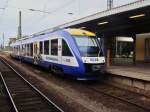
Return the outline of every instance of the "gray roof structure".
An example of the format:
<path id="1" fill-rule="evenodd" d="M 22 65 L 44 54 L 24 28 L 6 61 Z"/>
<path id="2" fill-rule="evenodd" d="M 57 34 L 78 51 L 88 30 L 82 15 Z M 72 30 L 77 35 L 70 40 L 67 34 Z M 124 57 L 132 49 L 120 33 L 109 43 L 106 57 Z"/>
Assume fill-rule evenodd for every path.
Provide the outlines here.
<path id="1" fill-rule="evenodd" d="M 150 0 L 138 0 L 138 1 L 124 5 L 117 7 L 115 7 L 109 10 L 107 10 L 93 14 L 83 18 L 76 20 L 60 25 L 57 26 L 53 28 L 47 29 L 43 31 L 36 33 L 36 35 L 43 33 L 45 33 L 56 29 L 72 27 L 78 28 L 85 27 L 89 30 L 99 33 L 103 34 L 114 33 L 113 35 L 117 34 L 120 35 L 125 35 L 126 33 L 131 34 L 132 32 L 135 33 L 148 32 L 147 29 L 143 28 L 146 30 L 140 31 L 142 32 L 136 30 L 136 31 L 131 29 L 133 28 L 137 28 L 142 25 L 142 26 L 147 27 L 144 25 L 150 25 L 149 19 L 150 17 Z M 144 18 L 142 20 L 136 19 L 129 19 L 130 16 L 136 15 L 137 14 L 146 14 L 146 17 L 142 17 Z M 96 25 L 100 22 L 105 22 L 103 21 L 107 21 L 110 23 L 106 25 L 100 25 L 102 26 Z M 123 30 L 126 30 L 124 33 Z M 117 32 L 121 32 L 120 34 Z M 144 20 L 144 24 L 143 22 Z M 111 29 L 112 28 L 114 29 Z M 131 31 L 128 31 L 129 30 Z"/>

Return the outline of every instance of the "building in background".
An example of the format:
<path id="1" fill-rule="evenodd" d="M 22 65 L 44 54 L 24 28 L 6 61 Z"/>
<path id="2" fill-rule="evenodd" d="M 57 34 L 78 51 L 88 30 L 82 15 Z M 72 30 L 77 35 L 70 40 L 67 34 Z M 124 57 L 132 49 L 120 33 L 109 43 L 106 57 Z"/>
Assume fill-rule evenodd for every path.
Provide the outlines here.
<path id="1" fill-rule="evenodd" d="M 9 46 L 17 40 L 17 38 L 15 37 L 13 38 L 9 38 L 9 41 L 8 46 Z"/>

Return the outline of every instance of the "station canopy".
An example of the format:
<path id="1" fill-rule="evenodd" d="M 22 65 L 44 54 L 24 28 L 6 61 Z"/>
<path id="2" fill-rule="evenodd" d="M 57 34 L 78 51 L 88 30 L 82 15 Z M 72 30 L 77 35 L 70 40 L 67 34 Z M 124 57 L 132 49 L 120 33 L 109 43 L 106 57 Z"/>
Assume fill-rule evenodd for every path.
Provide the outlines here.
<path id="1" fill-rule="evenodd" d="M 125 5 L 118 7 L 113 8 L 109 10 L 105 10 L 105 11 L 94 14 L 77 20 L 71 22 L 58 26 L 60 28 L 80 28 L 85 29 L 98 33 L 99 35 L 110 36 L 131 36 L 137 34 L 150 32 L 150 0 L 139 0 L 139 1 Z"/>

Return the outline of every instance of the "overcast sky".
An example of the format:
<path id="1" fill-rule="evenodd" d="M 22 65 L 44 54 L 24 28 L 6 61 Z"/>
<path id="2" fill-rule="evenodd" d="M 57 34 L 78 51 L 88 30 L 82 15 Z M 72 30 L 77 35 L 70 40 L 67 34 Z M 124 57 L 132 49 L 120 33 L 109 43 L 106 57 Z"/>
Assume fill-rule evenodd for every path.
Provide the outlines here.
<path id="1" fill-rule="evenodd" d="M 45 29 L 50 28 L 76 19 L 102 11 L 107 9 L 107 0 L 0 0 L 0 45 L 2 42 L 2 35 L 4 31 L 6 44 L 8 40 L 8 38 L 17 36 L 18 18 L 18 13 L 20 9 L 22 12 L 22 27 L 23 35 L 27 35 L 44 30 Z M 126 4 L 131 2 L 138 1 L 136 0 L 114 0 L 114 6 L 118 6 Z M 45 13 L 29 11 L 28 9 L 32 9 L 41 10 L 47 12 L 49 12 L 49 14 Z M 67 14 L 69 13 L 74 13 L 71 15 Z"/>

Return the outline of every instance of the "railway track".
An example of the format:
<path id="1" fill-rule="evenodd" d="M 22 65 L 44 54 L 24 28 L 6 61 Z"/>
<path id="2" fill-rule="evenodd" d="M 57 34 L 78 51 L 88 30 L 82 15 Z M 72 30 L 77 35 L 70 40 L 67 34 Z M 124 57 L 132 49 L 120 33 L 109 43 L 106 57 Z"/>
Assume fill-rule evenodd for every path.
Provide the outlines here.
<path id="1" fill-rule="evenodd" d="M 4 86 L 7 92 L 11 106 L 13 106 L 13 110 L 11 111 L 20 112 L 64 112 L 61 108 L 57 106 L 54 102 L 49 99 L 40 91 L 34 86 L 30 83 L 20 74 L 4 60 L 0 57 L 0 76 L 2 80 Z"/>
<path id="2" fill-rule="evenodd" d="M 2 80 L 0 78 L 0 112 L 11 112 L 12 108 L 9 103 L 8 99 L 7 98 L 6 92 L 3 86 Z"/>
<path id="3" fill-rule="evenodd" d="M 139 93 L 129 91 L 124 89 L 116 87 L 112 85 L 102 84 L 102 86 L 101 87 L 94 85 L 94 88 L 92 84 L 92 86 L 87 86 L 86 84 L 86 87 L 90 90 L 91 90 L 96 93 L 101 94 L 102 94 L 107 97 L 109 98 L 113 98 L 114 100 L 117 99 L 117 101 L 121 102 L 122 103 L 126 104 L 130 107 L 134 107 L 132 108 L 135 109 L 133 108 L 138 109 L 143 111 L 137 111 L 140 112 L 150 112 L 150 102 L 149 103 L 149 105 L 148 102 L 145 102 L 145 104 L 143 103 L 144 101 L 142 103 L 142 100 L 137 100 L 142 96 L 145 98 L 149 99 L 149 102 L 150 101 L 150 97 L 142 95 L 142 94 L 137 94 Z M 81 87 L 82 85 L 85 89 L 85 85 L 82 84 Z M 72 84 L 72 80 L 71 83 L 69 84 Z M 77 86 L 79 86 L 78 83 Z M 4 68 L 3 70 L 5 71 Z M 148 105 L 146 105 L 147 103 Z M 129 95 L 128 93 L 129 92 Z"/>
<path id="4" fill-rule="evenodd" d="M 136 108 L 141 108 L 143 110 L 147 112 L 150 112 L 150 101 L 150 97 L 146 96 L 143 95 L 143 99 L 145 98 L 149 99 L 149 101 L 147 102 L 145 101 L 144 103 L 146 104 L 141 103 L 142 101 L 143 103 L 142 99 L 140 103 L 140 100 L 138 99 L 141 99 L 137 96 L 142 95 L 137 93 L 131 92 L 133 93 L 128 94 L 127 90 L 124 90 L 120 88 L 113 86 L 112 86 L 111 91 L 109 88 L 111 87 L 107 87 L 112 85 L 106 85 L 107 86 L 103 86 L 102 88 L 91 87 L 87 87 L 93 91 L 98 92 L 96 93 L 102 94 L 109 97 L 116 99 L 122 102 L 124 102 L 133 106 L 138 107 Z M 144 105 L 147 104 L 149 105 Z"/>

